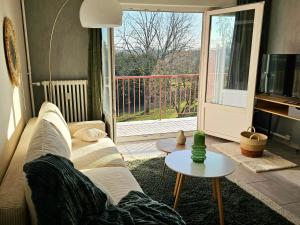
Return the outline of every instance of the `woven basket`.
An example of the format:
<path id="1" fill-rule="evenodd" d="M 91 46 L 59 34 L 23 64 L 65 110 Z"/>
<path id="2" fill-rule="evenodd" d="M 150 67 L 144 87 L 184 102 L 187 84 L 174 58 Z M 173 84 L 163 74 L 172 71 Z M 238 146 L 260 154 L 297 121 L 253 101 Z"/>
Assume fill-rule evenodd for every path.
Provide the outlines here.
<path id="1" fill-rule="evenodd" d="M 256 133 L 256 131 L 254 127 L 250 127 L 245 131 L 241 132 L 240 139 L 240 143 L 241 153 L 246 156 L 252 158 L 261 157 L 265 148 L 268 138 L 266 135 L 260 133 Z"/>

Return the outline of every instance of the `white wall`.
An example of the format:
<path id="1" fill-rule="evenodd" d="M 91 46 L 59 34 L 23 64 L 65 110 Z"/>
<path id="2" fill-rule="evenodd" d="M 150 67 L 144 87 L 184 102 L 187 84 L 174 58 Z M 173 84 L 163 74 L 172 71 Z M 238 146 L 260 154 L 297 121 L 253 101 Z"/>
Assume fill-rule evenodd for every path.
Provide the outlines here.
<path id="1" fill-rule="evenodd" d="M 285 53 L 289 54 L 293 53 L 300 54 L 300 18 L 299 14 L 300 10 L 300 0 L 272 0 L 271 17 L 269 35 L 268 52 L 276 54 L 277 53 Z"/>
<path id="2" fill-rule="evenodd" d="M 9 162 L 24 126 L 31 114 L 29 95 L 29 91 L 26 72 L 27 72 L 26 59 L 22 21 L 21 7 L 20 0 L 0 0 L 0 25 L 1 23 L 0 32 L 0 181 L 1 181 L 7 166 Z M 12 86 L 9 78 L 5 56 L 3 38 L 3 22 L 5 16 L 9 17 L 12 21 L 14 25 L 17 37 L 17 45 L 20 53 L 22 80 L 20 87 L 18 88 Z"/>

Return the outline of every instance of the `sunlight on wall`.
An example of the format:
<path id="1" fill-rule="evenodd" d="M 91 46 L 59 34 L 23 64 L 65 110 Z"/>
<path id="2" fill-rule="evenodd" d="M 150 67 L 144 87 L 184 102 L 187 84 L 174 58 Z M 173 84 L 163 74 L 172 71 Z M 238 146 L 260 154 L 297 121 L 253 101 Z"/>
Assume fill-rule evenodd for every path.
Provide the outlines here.
<path id="1" fill-rule="evenodd" d="M 19 122 L 22 116 L 21 109 L 20 92 L 20 88 L 14 88 L 13 97 L 13 107 L 14 113 L 15 125 L 16 127 Z M 23 94 L 22 92 L 21 94 Z"/>
<path id="2" fill-rule="evenodd" d="M 14 87 L 13 94 L 13 104 L 10 110 L 9 122 L 8 126 L 7 135 L 8 140 L 11 138 L 17 126 L 21 119 L 22 115 L 21 110 L 20 93 L 20 89 L 16 87 Z"/>
<path id="3" fill-rule="evenodd" d="M 12 106 L 10 112 L 8 127 L 7 132 L 7 139 L 9 140 L 13 134 L 15 130 L 14 119 L 13 111 Z"/>

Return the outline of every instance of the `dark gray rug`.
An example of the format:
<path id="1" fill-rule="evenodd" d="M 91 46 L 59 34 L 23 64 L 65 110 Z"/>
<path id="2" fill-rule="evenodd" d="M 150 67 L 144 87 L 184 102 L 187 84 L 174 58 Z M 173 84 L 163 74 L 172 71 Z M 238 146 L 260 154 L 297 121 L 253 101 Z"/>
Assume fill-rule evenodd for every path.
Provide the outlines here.
<path id="1" fill-rule="evenodd" d="M 255 198 L 230 181 L 224 178 L 221 182 L 225 217 L 225 225 L 290 225 L 292 224 L 283 217 Z M 183 187 L 179 204 L 177 211 L 181 214 L 185 221 L 190 225 L 219 225 L 217 204 L 212 198 L 211 181 L 208 179 L 187 177 Z M 166 168 L 165 178 L 162 177 L 164 158 L 156 158 L 158 159 L 144 160 L 140 160 L 127 163 L 129 168 L 139 183 L 146 194 L 156 200 L 167 204 L 173 206 L 174 199 L 172 194 L 174 185 L 175 184 L 176 174 L 172 171 Z"/>

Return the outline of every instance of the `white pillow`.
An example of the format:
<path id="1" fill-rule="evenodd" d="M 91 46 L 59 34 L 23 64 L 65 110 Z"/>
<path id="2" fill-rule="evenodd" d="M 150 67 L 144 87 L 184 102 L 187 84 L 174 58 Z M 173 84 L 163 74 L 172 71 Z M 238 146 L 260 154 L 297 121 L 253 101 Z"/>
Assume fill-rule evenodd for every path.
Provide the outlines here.
<path id="1" fill-rule="evenodd" d="M 88 142 L 97 142 L 98 140 L 103 138 L 107 136 L 107 133 L 99 129 L 95 128 L 83 128 L 81 129 L 80 129 L 74 133 L 73 137 L 80 140 Z"/>

